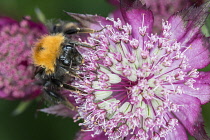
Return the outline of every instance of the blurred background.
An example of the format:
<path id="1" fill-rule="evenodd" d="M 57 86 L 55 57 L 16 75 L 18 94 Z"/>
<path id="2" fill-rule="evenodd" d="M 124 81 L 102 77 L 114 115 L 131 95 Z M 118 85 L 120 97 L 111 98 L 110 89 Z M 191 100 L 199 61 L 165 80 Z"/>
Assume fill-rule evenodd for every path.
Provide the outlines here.
<path id="1" fill-rule="evenodd" d="M 88 14 L 96 14 L 100 15 L 105 16 L 114 8 L 105 1 L 106 0 L 81 0 L 77 1 L 71 0 L 59 0 L 55 1 L 41 0 L 32 1 L 24 0 L 0 0 L 0 11 L 1 15 L 4 15 L 13 17 L 16 19 L 21 19 L 22 16 L 30 15 L 34 20 L 36 16 L 34 11 L 35 8 L 39 8 L 45 14 L 47 19 L 58 19 L 56 18 L 64 19 L 68 19 L 68 17 L 63 11 Z"/>
<path id="2" fill-rule="evenodd" d="M 38 107 L 38 103 L 34 102 L 21 114 L 17 116 L 12 115 L 12 113 L 18 105 L 20 101 L 12 101 L 0 100 L 0 140 L 62 140 L 73 140 L 77 131 L 80 129 L 76 123 L 73 123 L 73 119 L 67 118 L 57 117 L 52 115 L 48 115 L 44 113 L 37 112 Z M 8 16 L 20 21 L 22 17 L 28 15 L 32 17 L 32 20 L 37 20 L 35 12 L 35 8 L 39 8 L 45 15 L 47 19 L 57 19 L 68 20 L 69 16 L 64 13 L 63 11 L 78 13 L 91 14 L 96 14 L 103 16 L 107 16 L 109 12 L 115 9 L 104 0 L 81 0 L 77 1 L 73 0 L 60 0 L 56 1 L 42 0 L 36 0 L 32 1 L 24 0 L 0 0 L 0 16 Z M 203 106 L 203 112 L 205 123 L 206 129 L 210 136 L 210 103 Z M 210 25 L 210 20 L 208 20 L 208 25 Z M 210 70 L 208 67 L 206 70 Z"/>

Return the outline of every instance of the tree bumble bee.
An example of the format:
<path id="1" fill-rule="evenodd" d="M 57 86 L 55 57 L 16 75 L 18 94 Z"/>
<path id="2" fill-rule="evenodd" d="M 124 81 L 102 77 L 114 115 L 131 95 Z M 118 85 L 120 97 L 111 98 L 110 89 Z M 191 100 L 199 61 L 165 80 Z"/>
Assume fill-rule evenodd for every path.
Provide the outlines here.
<path id="1" fill-rule="evenodd" d="M 41 80 L 43 87 L 43 91 L 52 98 L 59 102 L 66 101 L 66 99 L 60 92 L 62 88 L 69 90 L 73 92 L 81 93 L 85 93 L 85 92 L 67 83 L 68 79 L 81 78 L 76 72 L 79 66 L 85 62 L 82 56 L 75 47 L 77 46 L 81 46 L 89 48 L 93 48 L 86 44 L 78 42 L 73 41 L 73 39 L 68 35 L 73 35 L 79 33 L 93 33 L 97 31 L 87 28 L 79 28 L 76 23 L 69 22 L 71 23 L 59 22 L 61 23 L 51 26 L 49 35 L 45 35 L 40 38 L 37 42 L 34 47 L 32 51 L 32 56 L 33 62 L 36 67 L 35 76 Z M 73 109 L 73 105 L 69 105 L 72 107 Z"/>

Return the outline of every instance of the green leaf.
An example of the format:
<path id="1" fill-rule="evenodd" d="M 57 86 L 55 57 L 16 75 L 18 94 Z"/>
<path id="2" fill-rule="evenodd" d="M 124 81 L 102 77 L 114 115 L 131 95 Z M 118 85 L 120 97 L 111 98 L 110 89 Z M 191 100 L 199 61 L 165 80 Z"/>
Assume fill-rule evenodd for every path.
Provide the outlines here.
<path id="1" fill-rule="evenodd" d="M 40 21 L 43 23 L 46 23 L 46 18 L 42 11 L 38 8 L 35 8 L 35 12 L 38 19 Z"/>
<path id="2" fill-rule="evenodd" d="M 23 101 L 25 102 L 20 102 L 16 109 L 14 110 L 12 114 L 15 116 L 19 115 L 25 111 L 29 106 L 32 102 L 33 101 Z"/>
<path id="3" fill-rule="evenodd" d="M 203 34 L 207 37 L 209 37 L 210 35 L 210 29 L 209 31 L 206 25 L 204 25 L 204 27 L 203 25 L 201 29 Z"/>

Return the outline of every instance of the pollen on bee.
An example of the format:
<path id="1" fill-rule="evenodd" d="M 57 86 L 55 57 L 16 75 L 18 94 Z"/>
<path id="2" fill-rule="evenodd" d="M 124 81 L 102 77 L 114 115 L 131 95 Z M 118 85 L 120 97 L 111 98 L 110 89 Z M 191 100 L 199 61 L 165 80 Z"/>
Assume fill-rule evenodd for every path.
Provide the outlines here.
<path id="1" fill-rule="evenodd" d="M 64 41 L 65 37 L 61 34 L 57 34 L 53 35 L 50 35 L 44 36 L 36 43 L 34 48 L 33 49 L 33 53 L 32 55 L 33 61 L 36 66 L 40 66 L 44 68 L 45 68 L 45 70 L 46 74 L 50 74 L 54 72 L 55 71 L 56 59 L 60 55 L 61 45 Z"/>
<path id="2" fill-rule="evenodd" d="M 83 60 L 82 58 L 82 64 L 86 63 L 85 62 L 84 58 Z"/>

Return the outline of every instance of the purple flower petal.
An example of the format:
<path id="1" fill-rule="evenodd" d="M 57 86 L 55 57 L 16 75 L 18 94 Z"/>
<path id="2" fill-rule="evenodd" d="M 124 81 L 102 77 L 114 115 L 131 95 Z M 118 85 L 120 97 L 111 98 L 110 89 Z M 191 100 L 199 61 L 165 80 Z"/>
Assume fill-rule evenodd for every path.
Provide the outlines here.
<path id="1" fill-rule="evenodd" d="M 188 137 L 185 131 L 185 129 L 180 122 L 179 124 L 178 122 L 178 125 L 176 125 L 175 130 L 174 130 L 170 133 L 167 135 L 165 139 L 168 140 L 174 140 L 172 139 L 176 138 L 176 140 L 188 140 Z"/>
<path id="2" fill-rule="evenodd" d="M 174 112 L 174 114 L 179 120 L 182 125 L 186 128 L 189 133 L 197 139 L 202 140 L 207 140 L 208 138 L 205 131 L 203 127 L 203 121 L 201 113 L 201 105 L 200 100 L 196 98 L 189 95 L 184 94 L 180 96 L 172 95 L 169 97 L 173 103 L 180 105 L 179 110 L 178 112 Z"/>
<path id="3" fill-rule="evenodd" d="M 119 9 L 116 10 L 111 13 L 110 13 L 109 17 L 112 18 L 116 19 L 118 18 L 123 22 L 121 23 L 125 24 L 125 22 L 122 16 L 121 10 Z"/>
<path id="4" fill-rule="evenodd" d="M 108 139 L 107 136 L 104 135 L 104 133 L 102 133 L 99 135 L 97 135 L 93 137 L 91 135 L 94 133 L 91 131 L 81 131 L 79 132 L 78 132 L 75 140 L 107 140 Z"/>
<path id="5" fill-rule="evenodd" d="M 8 17 L 0 17 L 0 28 L 1 28 L 6 25 L 17 24 L 17 21 L 14 20 Z"/>
<path id="6" fill-rule="evenodd" d="M 47 108 L 40 109 L 39 111 L 44 112 L 49 114 L 58 115 L 56 116 L 71 117 L 71 119 L 74 115 L 75 117 L 76 111 L 74 111 L 68 108 L 64 105 L 63 104 L 59 104 L 57 105 L 51 106 Z"/>
<path id="7" fill-rule="evenodd" d="M 108 21 L 103 17 L 95 15 L 84 14 L 80 14 L 67 12 L 66 13 L 75 19 L 80 23 L 81 23 L 82 26 L 92 28 L 90 29 L 101 30 L 102 28 L 100 24 L 101 23 L 105 24 L 109 24 L 112 23 Z"/>
<path id="8" fill-rule="evenodd" d="M 206 67 L 209 63 L 210 65 L 210 55 L 209 57 L 210 49 L 209 50 L 210 46 L 210 45 L 205 43 L 205 41 L 200 37 L 198 38 L 193 40 L 191 44 L 190 45 L 189 49 L 186 50 L 185 54 L 188 58 L 189 60 L 189 64 L 191 67 L 190 69 L 194 68 L 196 69 L 200 69 Z"/>
<path id="9" fill-rule="evenodd" d="M 188 45 L 192 42 L 194 38 L 196 38 L 199 32 L 200 32 L 200 28 L 204 23 L 208 15 L 208 11 L 210 6 L 210 2 L 206 2 L 205 4 L 200 6 L 201 7 L 195 7 L 193 6 L 178 13 L 169 18 L 169 23 L 171 23 L 171 32 L 173 32 L 171 39 L 177 39 L 177 41 L 182 42 L 183 45 L 186 45 L 188 42 Z"/>
<path id="10" fill-rule="evenodd" d="M 194 83 L 194 88 L 198 89 L 199 90 L 195 90 L 185 85 L 181 85 L 180 83 L 180 85 L 183 90 L 184 94 L 190 95 L 191 96 L 196 97 L 200 100 L 201 104 L 204 104 L 210 101 L 210 72 L 199 72 L 199 76 L 196 80 L 196 83 Z"/>
<path id="11" fill-rule="evenodd" d="M 133 2 L 131 1 L 122 0 L 121 5 L 121 10 L 122 16 L 124 19 L 125 23 L 127 23 L 131 25 L 133 29 L 133 36 L 138 36 L 139 34 L 139 30 L 138 28 L 143 26 L 147 26 L 147 32 L 150 33 L 152 32 L 153 22 L 154 18 L 152 12 L 149 10 L 143 7 L 143 5 L 138 1 Z"/>

